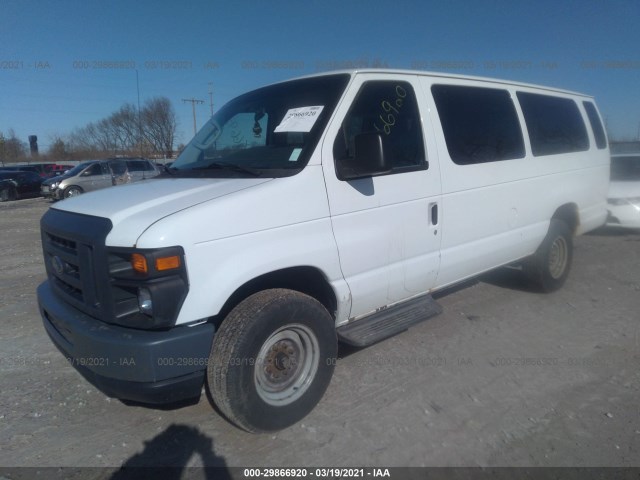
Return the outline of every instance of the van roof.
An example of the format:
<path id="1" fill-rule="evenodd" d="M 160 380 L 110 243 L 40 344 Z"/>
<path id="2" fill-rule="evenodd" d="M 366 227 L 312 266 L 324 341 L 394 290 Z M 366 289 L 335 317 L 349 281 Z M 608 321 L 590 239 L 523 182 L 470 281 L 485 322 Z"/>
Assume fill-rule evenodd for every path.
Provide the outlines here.
<path id="1" fill-rule="evenodd" d="M 297 77 L 289 80 L 318 77 L 339 74 L 348 74 L 352 76 L 362 73 L 393 74 L 420 76 L 448 79 L 469 80 L 491 83 L 498 85 L 512 86 L 516 86 L 549 91 L 552 92 L 573 95 L 588 98 L 593 98 L 592 96 L 578 92 L 541 85 L 488 77 L 474 76 L 458 74 L 404 69 L 384 69 L 368 68 L 366 69 L 349 69 L 335 70 Z"/>

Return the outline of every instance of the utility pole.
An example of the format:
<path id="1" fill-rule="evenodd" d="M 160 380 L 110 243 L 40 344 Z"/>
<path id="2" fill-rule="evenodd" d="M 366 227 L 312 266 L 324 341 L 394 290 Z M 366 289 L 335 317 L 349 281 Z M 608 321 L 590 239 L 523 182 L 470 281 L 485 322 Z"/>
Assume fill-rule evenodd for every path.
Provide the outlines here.
<path id="1" fill-rule="evenodd" d="M 138 143 L 139 147 L 140 157 L 143 158 L 143 154 L 142 135 L 141 116 L 140 105 L 140 96 L 139 81 L 138 70 L 136 69 L 136 76 L 137 98 L 137 112 L 138 134 Z"/>
<path id="2" fill-rule="evenodd" d="M 209 87 L 210 105 L 210 111 L 212 117 L 213 115 L 213 83 L 211 82 L 208 83 Z"/>
<path id="3" fill-rule="evenodd" d="M 183 103 L 191 102 L 192 106 L 193 114 L 194 134 L 194 136 L 197 132 L 196 122 L 195 105 L 198 104 L 204 104 L 204 100 L 194 99 L 196 98 L 193 98 L 189 99 L 182 99 Z"/>

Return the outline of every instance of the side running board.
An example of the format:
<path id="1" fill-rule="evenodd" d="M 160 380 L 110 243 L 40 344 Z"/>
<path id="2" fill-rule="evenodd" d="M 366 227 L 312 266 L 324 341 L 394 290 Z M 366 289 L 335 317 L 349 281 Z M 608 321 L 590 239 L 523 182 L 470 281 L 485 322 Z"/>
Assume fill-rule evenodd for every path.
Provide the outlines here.
<path id="1" fill-rule="evenodd" d="M 424 295 L 414 299 L 392 306 L 337 328 L 337 334 L 340 341 L 358 347 L 368 346 L 407 330 L 410 327 L 442 312 L 442 307 L 435 301 L 431 295 Z"/>

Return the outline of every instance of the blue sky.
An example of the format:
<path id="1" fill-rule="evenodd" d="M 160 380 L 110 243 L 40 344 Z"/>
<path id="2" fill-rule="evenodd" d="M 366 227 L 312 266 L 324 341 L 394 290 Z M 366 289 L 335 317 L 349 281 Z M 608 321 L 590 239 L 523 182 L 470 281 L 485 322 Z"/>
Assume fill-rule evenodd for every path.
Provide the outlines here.
<path id="1" fill-rule="evenodd" d="M 74 129 L 108 116 L 126 102 L 137 104 L 136 70 L 141 103 L 154 96 L 166 96 L 172 101 L 178 117 L 178 142 L 187 142 L 193 134 L 192 105 L 180 101 L 184 98 L 197 98 L 206 102 L 195 107 L 199 127 L 210 115 L 209 81 L 213 84 L 214 110 L 243 91 L 272 82 L 329 69 L 353 66 L 372 66 L 454 72 L 543 84 L 593 94 L 613 137 L 632 139 L 640 135 L 640 0 L 529 1 L 473 0 L 428 1 L 408 0 L 330 0 L 138 1 L 0 0 L 0 131 L 6 134 L 12 128 L 25 143 L 29 134 L 38 134 L 40 149 L 45 151 L 54 135 L 67 135 Z"/>

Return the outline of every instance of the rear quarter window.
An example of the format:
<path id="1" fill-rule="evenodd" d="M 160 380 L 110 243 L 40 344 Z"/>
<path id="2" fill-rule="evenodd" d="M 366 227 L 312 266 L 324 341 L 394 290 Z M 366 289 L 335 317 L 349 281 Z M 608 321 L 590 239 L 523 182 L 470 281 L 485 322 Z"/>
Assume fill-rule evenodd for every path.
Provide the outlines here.
<path id="1" fill-rule="evenodd" d="M 522 109 L 529 135 L 533 156 L 540 156 L 575 152 L 588 150 L 589 144 L 586 128 L 576 102 L 572 99 L 548 95 L 523 92 L 517 92 L 517 96 Z"/>
<path id="2" fill-rule="evenodd" d="M 590 102 L 585 101 L 583 104 L 589 120 L 596 141 L 596 145 L 598 149 L 602 149 L 606 148 L 607 144 L 605 132 L 603 127 L 599 116 L 594 104 Z"/>

